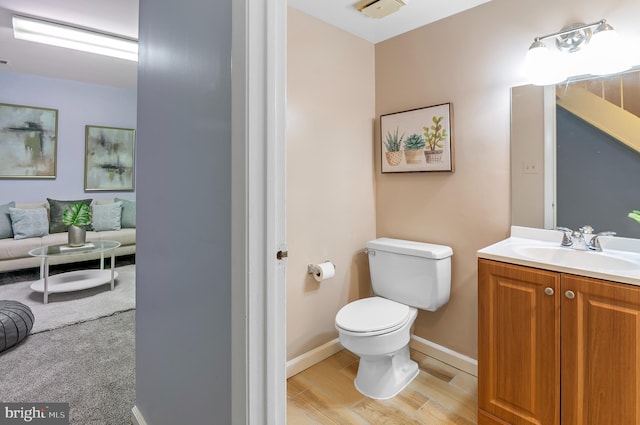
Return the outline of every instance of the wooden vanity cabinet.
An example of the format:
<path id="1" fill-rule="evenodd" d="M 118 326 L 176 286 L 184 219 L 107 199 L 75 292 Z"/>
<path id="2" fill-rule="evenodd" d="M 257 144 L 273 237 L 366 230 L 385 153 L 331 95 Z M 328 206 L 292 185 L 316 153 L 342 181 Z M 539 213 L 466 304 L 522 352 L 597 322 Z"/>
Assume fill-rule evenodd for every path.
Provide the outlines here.
<path id="1" fill-rule="evenodd" d="M 559 424 L 560 376 L 560 298 L 556 295 L 560 290 L 560 274 L 546 271 L 480 259 L 478 274 L 479 323 L 478 356 L 478 386 L 479 425 L 498 424 L 555 425 Z"/>
<path id="2" fill-rule="evenodd" d="M 483 425 L 495 424 L 530 425 L 633 425 L 640 424 L 640 287 L 481 259 L 478 276 L 479 320 L 478 382 L 479 404 L 478 424 Z"/>
<path id="3" fill-rule="evenodd" d="M 604 424 L 640 425 L 640 287 L 571 275 L 562 274 L 561 332 L 561 424 L 591 425 Z"/>

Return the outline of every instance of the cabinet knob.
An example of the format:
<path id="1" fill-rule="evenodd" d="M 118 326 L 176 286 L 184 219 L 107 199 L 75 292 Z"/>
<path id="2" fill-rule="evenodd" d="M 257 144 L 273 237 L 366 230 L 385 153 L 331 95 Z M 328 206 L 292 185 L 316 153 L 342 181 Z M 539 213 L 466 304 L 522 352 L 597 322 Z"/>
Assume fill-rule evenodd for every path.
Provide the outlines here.
<path id="1" fill-rule="evenodd" d="M 565 292 L 565 294 L 566 298 L 570 299 L 574 299 L 575 297 L 575 293 L 573 291 L 569 290 Z"/>
<path id="2" fill-rule="evenodd" d="M 550 296 L 553 295 L 554 295 L 554 291 L 553 288 L 549 287 L 546 287 L 544 290 L 545 294 Z"/>

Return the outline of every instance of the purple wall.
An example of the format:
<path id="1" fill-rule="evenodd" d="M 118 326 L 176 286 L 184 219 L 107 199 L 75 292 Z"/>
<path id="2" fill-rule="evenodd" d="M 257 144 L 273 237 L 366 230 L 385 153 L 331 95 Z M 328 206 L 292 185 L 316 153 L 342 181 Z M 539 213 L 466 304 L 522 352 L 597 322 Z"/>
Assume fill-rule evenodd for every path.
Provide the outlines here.
<path id="1" fill-rule="evenodd" d="M 128 128 L 136 128 L 137 90 L 90 84 L 67 80 L 50 78 L 4 71 L 0 71 L 0 103 L 51 108 L 58 109 L 57 177 L 53 179 L 0 179 L 0 204 L 12 201 L 23 203 L 43 202 L 47 197 L 57 199 L 71 199 L 91 197 L 95 199 L 119 197 L 135 200 L 135 191 L 115 192 L 84 192 L 85 125 L 92 125 Z"/>

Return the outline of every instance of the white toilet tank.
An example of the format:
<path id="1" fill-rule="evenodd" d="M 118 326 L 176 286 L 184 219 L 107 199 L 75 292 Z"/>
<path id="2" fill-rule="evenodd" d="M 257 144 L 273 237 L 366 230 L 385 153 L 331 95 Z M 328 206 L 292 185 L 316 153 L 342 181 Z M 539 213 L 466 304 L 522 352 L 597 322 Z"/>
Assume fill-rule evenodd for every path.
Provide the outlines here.
<path id="1" fill-rule="evenodd" d="M 366 246 L 368 251 L 370 272 L 373 290 L 376 295 L 423 310 L 434 311 L 449 301 L 451 282 L 451 257 L 453 253 L 452 249 L 447 246 L 388 238 L 380 238 L 367 242 Z"/>

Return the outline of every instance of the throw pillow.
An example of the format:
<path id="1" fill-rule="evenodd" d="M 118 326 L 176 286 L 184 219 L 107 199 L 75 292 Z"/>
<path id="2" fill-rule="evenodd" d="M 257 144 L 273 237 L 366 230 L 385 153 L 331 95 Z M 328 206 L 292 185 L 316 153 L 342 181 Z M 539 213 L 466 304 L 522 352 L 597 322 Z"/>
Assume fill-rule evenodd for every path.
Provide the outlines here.
<path id="1" fill-rule="evenodd" d="M 121 219 L 122 223 L 122 228 L 136 228 L 136 201 L 132 201 L 118 198 L 115 198 L 115 202 L 122 202 L 122 215 Z"/>
<path id="2" fill-rule="evenodd" d="M 9 212 L 9 208 L 15 208 L 15 202 L 11 202 L 4 205 L 0 205 L 0 239 L 9 238 L 13 238 L 13 233 L 11 221 Z"/>
<path id="3" fill-rule="evenodd" d="M 14 240 L 45 236 L 48 234 L 49 225 L 47 216 L 47 212 L 45 208 L 25 209 L 13 208 L 9 208 L 12 224 L 12 228 L 14 235 Z"/>
<path id="4" fill-rule="evenodd" d="M 113 202 L 115 203 L 94 205 L 92 215 L 92 222 L 93 230 L 98 231 L 117 230 L 121 230 L 121 222 L 122 202 Z"/>
<path id="5" fill-rule="evenodd" d="M 68 207 L 70 205 L 76 202 L 81 202 L 86 204 L 90 207 L 93 200 L 92 199 L 74 200 L 56 200 L 47 198 L 50 208 L 50 214 L 49 233 L 59 233 L 68 231 L 68 226 L 64 225 L 62 219 L 63 213 Z"/>

